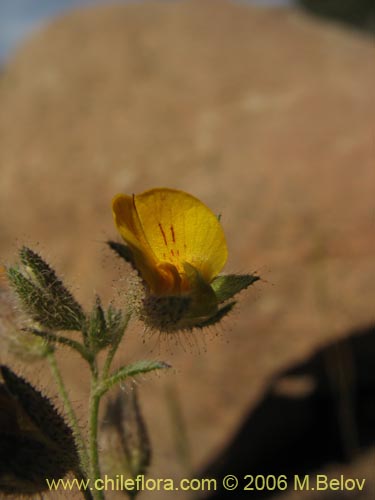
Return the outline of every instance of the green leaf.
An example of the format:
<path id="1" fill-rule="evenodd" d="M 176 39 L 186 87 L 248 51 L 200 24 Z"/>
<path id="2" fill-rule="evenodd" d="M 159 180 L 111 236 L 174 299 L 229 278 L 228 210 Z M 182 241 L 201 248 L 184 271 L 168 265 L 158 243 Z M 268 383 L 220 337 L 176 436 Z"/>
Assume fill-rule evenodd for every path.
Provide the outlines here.
<path id="1" fill-rule="evenodd" d="M 56 449 L 61 453 L 61 460 L 63 459 L 74 468 L 78 462 L 77 451 L 72 431 L 49 399 L 36 389 L 27 381 L 23 378 L 15 374 L 11 369 L 4 365 L 0 365 L 0 371 L 5 385 L 10 394 L 16 399 L 22 410 L 33 423 L 38 432 L 39 438 L 46 441 L 49 446 Z"/>
<path id="2" fill-rule="evenodd" d="M 84 314 L 80 305 L 58 277 L 53 269 L 35 252 L 27 247 L 24 246 L 20 251 L 20 257 L 21 261 L 25 266 L 30 268 L 35 281 L 43 288 L 47 290 L 57 300 L 61 303 L 61 307 L 67 307 L 75 312 L 77 317 L 80 317 L 83 321 Z"/>
<path id="3" fill-rule="evenodd" d="M 44 491 L 48 491 L 48 484 L 46 480 L 58 480 L 63 477 L 68 473 L 69 469 L 66 462 L 62 460 L 61 453 L 57 452 L 56 448 L 52 448 L 44 442 L 37 439 L 26 432 L 10 433 L 4 433 L 0 429 L 0 469 L 1 473 L 0 486 L 0 492 L 15 498 L 40 494 Z"/>
<path id="4" fill-rule="evenodd" d="M 43 290 L 36 285 L 19 270 L 11 267 L 7 271 L 7 275 L 10 283 L 18 296 L 22 305 L 25 310 L 32 318 L 34 320 L 49 328 L 55 328 L 56 318 L 51 312 L 53 302 L 49 296 L 45 294 Z"/>
<path id="5" fill-rule="evenodd" d="M 128 323 L 129 319 L 128 315 L 124 314 L 120 309 L 117 309 L 111 305 L 109 305 L 106 315 L 106 322 L 109 336 L 114 340 L 120 337 L 122 338 L 125 329 Z"/>
<path id="6" fill-rule="evenodd" d="M 23 307 L 33 320 L 50 329 L 61 330 L 80 330 L 84 319 L 84 314 L 80 305 L 57 277 L 53 269 L 44 262 L 39 255 L 26 247 L 23 247 L 20 252 L 21 261 L 25 267 L 24 271 L 14 267 L 7 268 L 7 274 L 9 281 L 19 298 Z"/>
<path id="7" fill-rule="evenodd" d="M 98 389 L 98 393 L 102 395 L 106 392 L 113 386 L 118 383 L 126 380 L 127 378 L 146 373 L 156 370 L 170 368 L 170 365 L 164 362 L 158 361 L 151 361 L 143 360 L 145 361 L 140 361 L 130 364 L 118 369 L 116 372 L 105 380 Z"/>
<path id="8" fill-rule="evenodd" d="M 90 345 L 94 350 L 94 352 L 98 352 L 108 346 L 115 346 L 121 339 L 127 326 L 129 319 L 128 315 L 122 311 L 113 307 L 112 305 L 109 306 L 107 311 L 104 311 L 99 297 L 97 297 L 95 305 L 87 323 L 87 331 L 90 341 Z"/>
<path id="9" fill-rule="evenodd" d="M 75 350 L 86 360 L 90 363 L 92 361 L 90 353 L 85 346 L 78 342 L 73 339 L 47 331 L 39 330 L 35 328 L 30 328 L 28 327 L 23 329 L 23 331 L 30 333 L 47 341 L 48 351 L 46 347 L 46 355 L 53 350 L 51 344 L 60 343 L 58 344 L 66 345 Z"/>
<path id="10" fill-rule="evenodd" d="M 99 297 L 97 297 L 94 307 L 89 319 L 88 332 L 90 341 L 90 345 L 94 348 L 95 352 L 96 352 L 104 348 L 110 344 L 111 340 L 110 336 L 108 334 L 106 321 L 105 314 L 102 307 L 101 302 Z"/>
<path id="11" fill-rule="evenodd" d="M 23 245 L 19 253 L 20 259 L 23 265 L 31 271 L 32 275 L 35 280 L 41 287 L 46 288 L 52 287 L 56 289 L 63 287 L 61 280 L 57 276 L 54 270 L 35 252 L 29 248 Z"/>
<path id="12" fill-rule="evenodd" d="M 223 302 L 231 298 L 238 293 L 243 290 L 247 288 L 254 283 L 260 279 L 260 277 L 255 275 L 245 274 L 247 275 L 237 275 L 233 274 L 231 275 L 222 275 L 218 276 L 212 281 L 211 286 L 214 291 L 219 303 Z"/>
<path id="13" fill-rule="evenodd" d="M 48 490 L 48 481 L 57 480 L 64 477 L 69 471 L 74 471 L 77 477 L 82 475 L 78 469 L 78 459 L 71 431 L 50 401 L 25 380 L 14 373 L 6 366 L 0 366 L 0 374 L 3 378 L 4 383 L 0 383 L 0 497 L 3 498 L 2 493 L 17 498 L 36 494 Z"/>

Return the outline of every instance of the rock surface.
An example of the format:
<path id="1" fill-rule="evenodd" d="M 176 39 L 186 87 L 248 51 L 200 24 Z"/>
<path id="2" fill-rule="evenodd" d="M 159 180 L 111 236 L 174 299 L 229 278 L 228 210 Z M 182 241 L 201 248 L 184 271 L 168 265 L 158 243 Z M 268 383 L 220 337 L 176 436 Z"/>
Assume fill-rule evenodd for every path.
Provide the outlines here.
<path id="1" fill-rule="evenodd" d="M 172 477 L 187 474 L 178 463 L 165 390 L 172 385 L 177 392 L 185 418 L 194 468 L 208 460 L 222 445 L 235 428 L 241 415 L 256 402 L 273 373 L 303 359 L 318 347 L 339 338 L 352 327 L 373 321 L 375 286 L 375 233 L 373 124 L 375 79 L 374 48 L 366 37 L 309 18 L 291 9 L 263 9 L 219 1 L 189 1 L 181 2 L 151 2 L 79 10 L 56 20 L 29 40 L 4 69 L 0 81 L 0 250 L 2 262 L 12 262 L 17 245 L 29 243 L 55 264 L 87 307 L 93 303 L 95 291 L 108 299 L 119 296 L 128 270 L 104 249 L 104 240 L 115 237 L 109 203 L 115 192 L 136 193 L 157 185 L 183 189 L 197 196 L 221 216 L 229 247 L 228 272 L 258 271 L 265 281 L 243 296 L 235 314 L 214 332 L 160 341 L 155 337 L 142 344 L 141 325 L 134 325 L 118 363 L 144 356 L 165 359 L 174 366 L 174 373 L 142 381 L 141 395 L 154 446 L 154 463 L 150 477 Z M 70 367 L 68 375 L 78 409 L 83 412 L 88 385 L 82 381 L 80 363 L 67 352 L 60 362 Z M 40 371 L 39 382 L 54 391 L 46 372 Z M 142 498 L 164 498 L 153 491 Z"/>

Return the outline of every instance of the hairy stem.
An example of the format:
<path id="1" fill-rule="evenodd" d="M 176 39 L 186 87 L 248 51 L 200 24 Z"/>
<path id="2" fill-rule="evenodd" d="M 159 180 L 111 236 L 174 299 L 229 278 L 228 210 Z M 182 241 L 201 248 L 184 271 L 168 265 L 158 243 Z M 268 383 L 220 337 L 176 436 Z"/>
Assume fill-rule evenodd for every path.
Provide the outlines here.
<path id="1" fill-rule="evenodd" d="M 89 443 L 90 477 L 91 481 L 94 482 L 93 486 L 93 497 L 98 500 L 104 500 L 104 496 L 103 491 L 95 488 L 95 480 L 101 478 L 98 448 L 98 426 L 99 408 L 101 396 L 97 391 L 98 379 L 96 370 L 92 370 L 92 375 L 89 408 Z"/>
<path id="2" fill-rule="evenodd" d="M 58 391 L 63 402 L 65 407 L 69 422 L 73 431 L 79 454 L 84 471 L 87 467 L 88 463 L 88 457 L 87 452 L 77 418 L 73 408 L 67 392 L 59 369 L 55 357 L 54 352 L 49 352 L 47 356 L 51 371 L 58 389 Z"/>
<path id="3" fill-rule="evenodd" d="M 101 374 L 99 372 L 96 356 L 90 363 L 91 373 L 91 385 L 89 407 L 89 467 L 91 482 L 101 478 L 98 448 L 98 425 L 100 401 L 105 392 L 99 390 L 103 381 L 107 379 L 113 359 L 117 351 L 132 314 L 128 313 L 125 319 L 122 331 L 113 342 L 109 349 Z M 94 499 L 101 500 L 105 498 L 103 491 L 95 488 L 95 483 L 92 490 Z"/>

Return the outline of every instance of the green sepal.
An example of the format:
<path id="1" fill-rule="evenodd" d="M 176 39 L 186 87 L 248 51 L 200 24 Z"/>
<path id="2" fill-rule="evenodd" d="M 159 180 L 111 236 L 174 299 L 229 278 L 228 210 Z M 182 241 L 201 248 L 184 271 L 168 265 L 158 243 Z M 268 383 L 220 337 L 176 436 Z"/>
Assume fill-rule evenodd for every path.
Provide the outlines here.
<path id="1" fill-rule="evenodd" d="M 181 295 L 177 296 L 168 296 L 147 295 L 143 302 L 143 308 L 140 315 L 141 319 L 151 328 L 156 330 L 168 332 L 182 329 L 181 325 L 183 319 L 190 309 L 191 299 L 190 297 Z"/>
<path id="2" fill-rule="evenodd" d="M 200 318 L 210 316 L 217 312 L 218 306 L 217 298 L 210 284 L 206 283 L 197 269 L 193 266 L 185 262 L 183 266 L 191 287 L 189 308 L 185 313 L 183 319 L 186 320 L 195 320 L 196 318 Z"/>
<path id="3" fill-rule="evenodd" d="M 232 275 L 222 275 L 218 276 L 211 282 L 211 286 L 214 291 L 218 301 L 220 303 L 232 298 L 236 294 L 245 289 L 260 279 L 260 277 L 255 275 L 246 274 L 242 275 L 230 274 Z"/>
<path id="4" fill-rule="evenodd" d="M 206 327 L 211 326 L 221 321 L 233 308 L 236 303 L 235 301 L 234 301 L 227 304 L 222 307 L 212 316 L 207 319 L 201 321 L 194 324 L 194 328 L 202 328 Z"/>

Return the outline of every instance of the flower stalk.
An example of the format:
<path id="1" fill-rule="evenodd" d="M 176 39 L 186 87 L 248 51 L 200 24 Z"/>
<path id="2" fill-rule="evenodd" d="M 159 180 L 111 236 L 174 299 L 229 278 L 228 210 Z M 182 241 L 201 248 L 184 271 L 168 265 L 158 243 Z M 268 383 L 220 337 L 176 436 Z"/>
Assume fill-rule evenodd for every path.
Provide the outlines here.
<path id="1" fill-rule="evenodd" d="M 64 405 L 68 420 L 72 429 L 77 446 L 78 452 L 80 456 L 80 463 L 82 471 L 87 471 L 89 460 L 86 447 L 79 424 L 77 417 L 72 405 L 69 397 L 55 357 L 54 352 L 49 352 L 47 358 L 51 372 L 55 381 L 59 394 Z"/>

